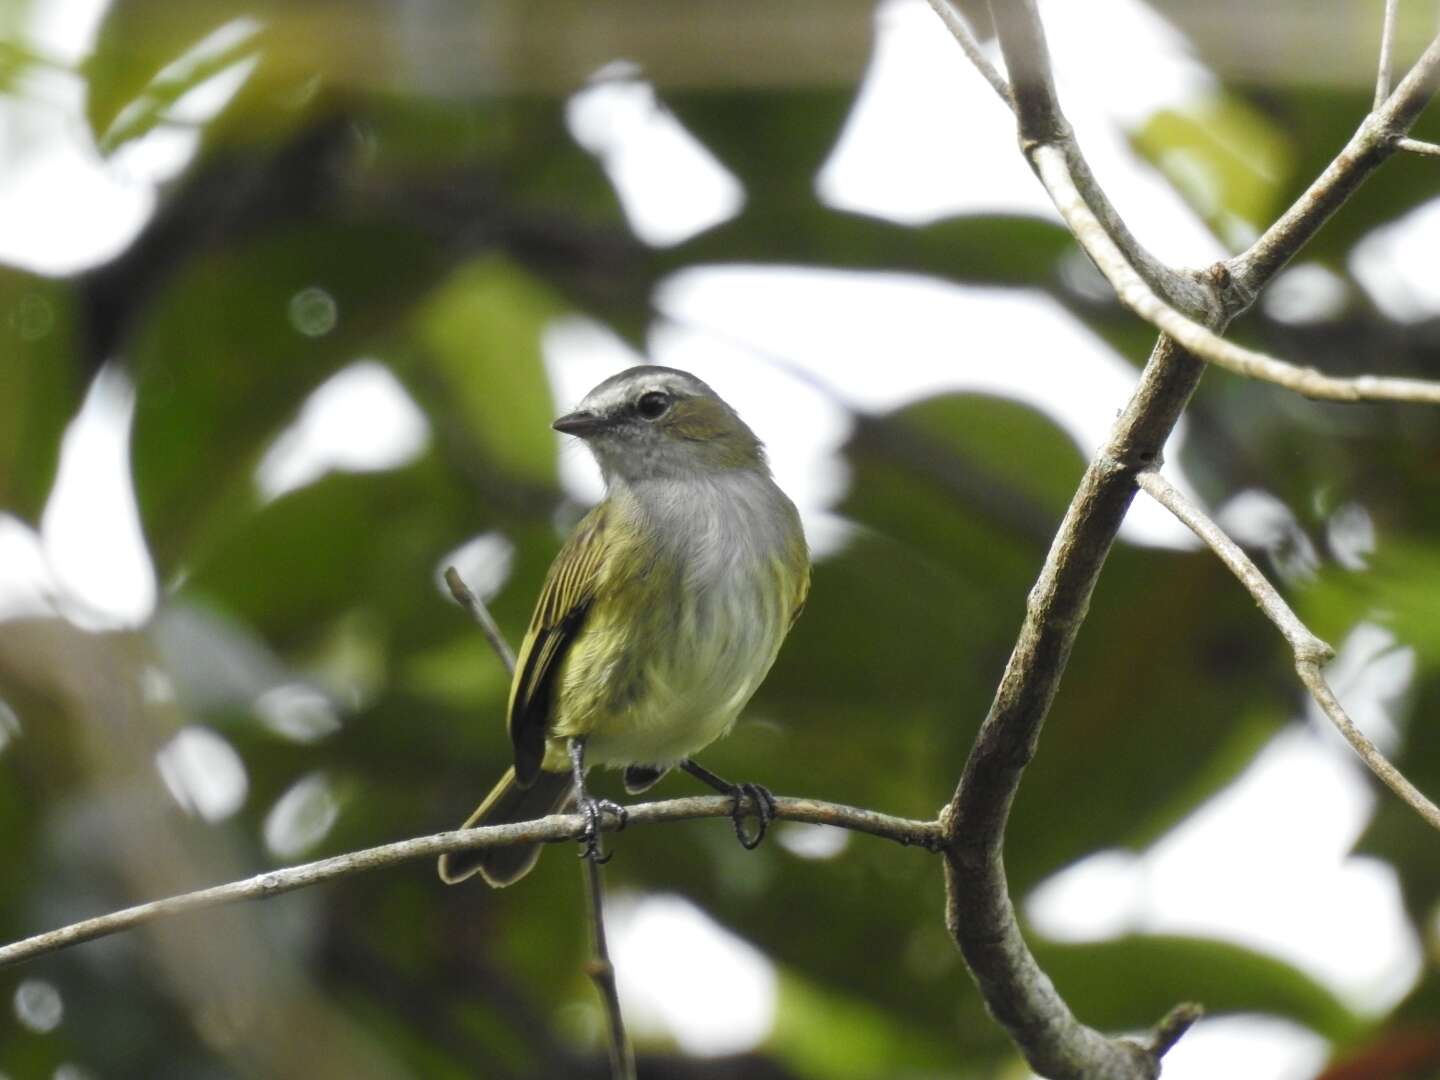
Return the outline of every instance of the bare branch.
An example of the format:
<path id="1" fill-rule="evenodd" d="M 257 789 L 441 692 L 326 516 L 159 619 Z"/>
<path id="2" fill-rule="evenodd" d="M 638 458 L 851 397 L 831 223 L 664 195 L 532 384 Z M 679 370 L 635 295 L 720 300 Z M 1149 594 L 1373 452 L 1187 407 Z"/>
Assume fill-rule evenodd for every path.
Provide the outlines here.
<path id="1" fill-rule="evenodd" d="M 1408 138 L 1402 138 L 1396 141 L 1397 149 L 1425 156 L 1440 157 L 1440 146 L 1434 143 Z"/>
<path id="2" fill-rule="evenodd" d="M 1132 397 L 1104 446 L 1092 457 L 1031 593 L 1017 641 L 951 801 L 940 817 L 946 840 L 947 924 L 990 1009 L 1037 1072 L 1060 1080 L 1152 1078 L 1159 1074 L 1159 1057 L 1187 1026 L 1188 1008 L 1163 1019 L 1144 1046 L 1104 1037 L 1076 1019 L 1026 947 L 1009 896 L 1003 862 L 1004 829 L 1026 765 L 1031 760 L 1101 569 L 1137 488 L 1137 475 L 1159 464 L 1164 445 L 1204 371 L 1203 359 L 1167 333 L 1160 337 Z M 1357 135 L 1365 153 L 1343 153 L 1312 187 L 1312 203 L 1295 207 L 1247 253 L 1237 282 L 1234 265 L 1215 268 L 1202 291 L 1220 303 L 1176 302 L 1176 293 L 1153 289 L 1158 279 L 1131 251 L 1138 251 L 1087 172 L 1081 178 L 1073 164 L 1081 159 L 1056 104 L 1033 0 L 991 5 L 1013 85 L 1023 149 L 1051 193 L 1062 213 L 1105 241 L 1086 247 L 1104 271 L 1108 265 L 1133 297 L 1135 280 L 1190 342 L 1209 343 L 1216 335 L 1158 300 L 1156 291 L 1217 330 L 1251 303 L 1256 293 L 1385 158 L 1433 91 L 1429 54 Z M 1048 136 L 1058 153 L 1042 148 Z"/>
<path id="3" fill-rule="evenodd" d="M 1137 481 L 1140 488 L 1172 513 L 1212 550 L 1253 596 L 1264 613 L 1281 632 L 1293 650 L 1297 661 L 1329 662 L 1335 651 L 1306 627 L 1244 551 L 1199 508 L 1156 471 L 1141 473 Z"/>
<path id="4" fill-rule="evenodd" d="M 1148 1045 L 1151 1054 L 1158 1059 L 1164 1056 L 1185 1033 L 1203 1016 L 1204 1010 L 1198 1003 L 1182 1003 L 1171 1010 L 1153 1029 Z"/>
<path id="5" fill-rule="evenodd" d="M 604 910 L 604 896 L 601 863 L 596 858 L 582 858 L 586 897 L 589 916 L 592 956 L 586 967 L 586 972 L 593 982 L 604 1003 L 607 1020 L 607 1038 L 612 1080 L 636 1080 L 636 1063 L 633 1047 L 625 1028 L 615 969 L 609 955 Z"/>
<path id="6" fill-rule="evenodd" d="M 1319 706 L 1374 774 L 1433 828 L 1440 830 L 1440 809 L 1411 783 L 1354 724 L 1337 699 L 1325 679 L 1319 662 L 1297 660 L 1296 667 L 1297 673 Z"/>
<path id="7" fill-rule="evenodd" d="M 1129 262 L 1076 183 L 1063 148 L 1045 144 L 1031 150 L 1031 161 L 1068 227 L 1116 291 L 1120 301 L 1145 320 L 1208 361 L 1242 375 L 1276 383 L 1312 398 L 1347 402 L 1385 400 L 1440 405 L 1440 382 L 1389 376 L 1334 377 L 1235 344 L 1174 309 L 1156 295 Z M 1363 160 L 1369 161 L 1381 149 L 1380 128 L 1371 117 L 1325 175 L 1344 182 L 1352 191 L 1362 177 L 1352 174 Z M 1269 272 L 1277 272 L 1284 262 L 1274 264 Z"/>
<path id="8" fill-rule="evenodd" d="M 930 5 L 951 33 L 972 64 L 985 79 L 1009 108 L 1014 109 L 1009 86 L 1004 76 L 998 71 L 985 54 L 964 16 L 951 0 L 928 0 Z"/>
<path id="9" fill-rule="evenodd" d="M 594 984 L 603 1004 L 606 1017 L 607 1045 L 612 1080 L 636 1080 L 636 1064 L 633 1046 L 627 1032 L 620 1000 L 615 969 L 609 954 L 604 908 L 603 874 L 600 859 L 584 857 L 581 861 L 592 955 L 586 965 L 586 972 Z M 444 576 L 454 598 L 471 613 L 509 674 L 513 677 L 516 665 L 515 654 L 485 604 L 465 583 L 454 566 L 446 568 Z"/>
<path id="10" fill-rule="evenodd" d="M 1292 648 L 1299 677 L 1323 711 L 1375 775 L 1430 825 L 1440 831 L 1440 809 L 1415 787 L 1352 722 L 1325 679 L 1322 669 L 1335 653 L 1303 623 L 1240 547 L 1196 505 L 1155 471 L 1140 475 L 1138 485 L 1192 530 L 1214 552 L 1248 590 L 1269 619 L 1278 627 Z"/>
<path id="11" fill-rule="evenodd" d="M 1378 111 L 1389 96 L 1391 88 L 1393 56 L 1398 4 L 1398 0 L 1386 0 L 1382 28 L 1375 93 L 1372 108 Z"/>
<path id="12" fill-rule="evenodd" d="M 1225 263 L 1226 277 L 1208 288 L 1195 276 L 1175 271 L 1156 260 L 1135 240 L 1091 173 L 1058 103 L 1042 28 L 1032 0 L 992 5 L 999 38 L 1009 69 L 1022 149 L 1067 225 L 1126 306 L 1197 355 L 1238 374 L 1275 383 L 1315 399 L 1342 401 L 1393 401 L 1440 404 L 1440 382 L 1385 376 L 1334 377 L 1227 341 L 1204 323 L 1220 324 L 1252 305 L 1260 286 L 1272 278 L 1358 186 L 1392 152 L 1436 90 L 1440 75 L 1440 37 L 1430 47 L 1386 102 L 1366 119 L 1349 143 L 1295 205 L 1246 252 Z M 944 0 L 930 0 L 973 62 L 973 36 Z"/>
<path id="13" fill-rule="evenodd" d="M 267 872 L 242 880 L 123 909 L 0 947 L 0 968 L 15 963 L 172 916 L 249 900 L 260 900 L 364 872 L 469 849 L 579 840 L 586 821 L 580 814 L 559 814 L 525 822 L 450 831 L 369 848 L 322 860 Z M 838 827 L 890 839 L 905 845 L 939 851 L 942 839 L 938 824 L 890 816 L 859 808 L 803 798 L 776 797 L 776 817 L 785 820 Z M 645 803 L 628 807 L 628 827 L 732 816 L 734 800 L 723 796 L 703 796 Z M 606 819 L 602 826 L 613 831 L 614 822 Z"/>
<path id="14" fill-rule="evenodd" d="M 455 600 L 471 614 L 508 673 L 513 676 L 517 658 L 486 605 L 465 583 L 455 568 L 451 566 L 445 569 L 444 578 Z"/>
<path id="15" fill-rule="evenodd" d="M 1077 1021 L 1026 947 L 1010 900 L 1003 865 L 1004 828 L 1026 764 L 1031 759 L 1101 569 L 1134 494 L 1136 474 L 1158 461 L 1164 444 L 1205 369 L 1170 338 L 1160 338 L 1137 387 L 1108 440 L 1091 461 L 1054 540 L 1028 602 L 1025 619 L 994 700 L 978 734 L 953 797 L 941 817 L 947 839 L 947 923 L 993 1015 L 1006 1027 L 1034 1070 L 1047 1077 L 1151 1080 L 1159 1071 L 1158 1059 L 1141 1045 L 1107 1038 Z"/>
<path id="16" fill-rule="evenodd" d="M 1274 277 L 1364 181 L 1396 148 L 1397 140 L 1405 136 L 1440 85 L 1440 37 L 1436 37 L 1381 108 L 1370 114 L 1340 153 L 1300 197 L 1245 252 L 1227 261 L 1238 311 L 1252 303 L 1260 288 Z"/>
<path id="17" fill-rule="evenodd" d="M 1066 171 L 1097 224 L 1148 287 L 1181 310 L 1205 319 L 1213 315 L 1217 308 L 1212 294 L 1190 275 L 1171 268 L 1151 254 L 1130 231 L 1089 168 L 1057 99 L 1044 32 L 1033 0 L 990 4 L 998 38 L 1008 71 L 1021 148 L 1064 216 L 1064 209 L 1042 173 L 1037 156 L 1048 152 L 1063 159 Z"/>

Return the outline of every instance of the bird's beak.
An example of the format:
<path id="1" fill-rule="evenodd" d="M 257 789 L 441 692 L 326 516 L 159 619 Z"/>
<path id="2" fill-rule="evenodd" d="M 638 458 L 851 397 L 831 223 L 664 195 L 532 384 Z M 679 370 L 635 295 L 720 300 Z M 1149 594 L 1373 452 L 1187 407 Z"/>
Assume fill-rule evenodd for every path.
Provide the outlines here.
<path id="1" fill-rule="evenodd" d="M 585 438 L 600 430 L 605 424 L 601 417 L 586 411 L 577 411 L 563 416 L 554 421 L 552 426 L 556 431 L 581 438 Z"/>

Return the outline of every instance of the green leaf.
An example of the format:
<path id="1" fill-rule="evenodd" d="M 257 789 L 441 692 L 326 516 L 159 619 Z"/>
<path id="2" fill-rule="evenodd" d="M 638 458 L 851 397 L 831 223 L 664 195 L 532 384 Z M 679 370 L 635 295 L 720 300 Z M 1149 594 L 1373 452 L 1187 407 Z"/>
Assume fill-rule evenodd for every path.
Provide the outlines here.
<path id="1" fill-rule="evenodd" d="M 1329 990 L 1288 963 L 1243 947 L 1218 940 L 1157 935 L 1128 937 L 1091 944 L 1061 945 L 1035 942 L 1035 954 L 1063 997 L 1072 1003 L 1086 1023 L 1106 1031 L 1127 1031 L 1148 1028 L 1173 1004 L 1196 1000 L 1211 1016 L 1232 1013 L 1260 1013 L 1291 1019 L 1334 1041 L 1347 1042 L 1364 1029 L 1365 1024 Z"/>
<path id="2" fill-rule="evenodd" d="M 926 1030 L 907 1023 L 903 1016 L 814 983 L 792 972 L 782 972 L 775 1027 L 766 1041 L 766 1048 L 801 1075 L 822 1080 L 868 1080 L 880 1076 L 901 1080 L 953 1075 L 955 1051 L 951 1043 Z"/>
<path id="3" fill-rule="evenodd" d="M 410 234 L 356 224 L 348 227 L 311 227 L 277 232 L 201 258 L 183 271 L 148 310 L 128 355 L 139 393 L 132 446 L 137 492 L 148 539 L 164 575 L 195 556 L 209 537 L 220 537 L 255 506 L 252 474 L 266 445 L 295 414 L 305 395 L 344 365 L 382 347 L 398 315 L 433 274 L 436 253 Z"/>
<path id="4" fill-rule="evenodd" d="M 456 270 L 426 301 L 416 314 L 416 334 L 421 354 L 411 384 L 430 409 L 447 417 L 468 435 L 470 446 L 485 462 L 524 483 L 554 485 L 556 441 L 549 425 L 555 414 L 541 353 L 542 335 L 548 324 L 567 307 L 550 289 L 519 268 L 498 257 L 474 261 Z"/>
<path id="5" fill-rule="evenodd" d="M 83 65 L 87 84 L 86 113 L 96 143 L 112 151 L 127 139 L 145 132 L 160 118 L 157 114 L 199 79 L 161 73 L 213 31 L 248 12 L 246 6 L 225 0 L 206 0 L 176 5 L 168 0 L 113 0 L 106 10 L 94 51 Z M 133 121 L 116 125 L 127 107 L 133 109 Z"/>
<path id="6" fill-rule="evenodd" d="M 0 268 L 0 424 L 0 508 L 35 521 L 49 491 L 57 466 L 63 428 L 80 406 L 80 378 L 75 366 L 77 342 L 70 290 L 64 284 Z"/>
<path id="7" fill-rule="evenodd" d="M 1178 109 L 1165 109 L 1153 114 L 1132 140 L 1138 149 L 1162 171 L 1222 240 L 1233 243 L 1245 241 L 1245 231 L 1263 229 L 1274 216 L 1281 184 L 1291 175 L 1293 152 L 1289 141 L 1273 120 L 1238 97 L 1219 94 Z"/>

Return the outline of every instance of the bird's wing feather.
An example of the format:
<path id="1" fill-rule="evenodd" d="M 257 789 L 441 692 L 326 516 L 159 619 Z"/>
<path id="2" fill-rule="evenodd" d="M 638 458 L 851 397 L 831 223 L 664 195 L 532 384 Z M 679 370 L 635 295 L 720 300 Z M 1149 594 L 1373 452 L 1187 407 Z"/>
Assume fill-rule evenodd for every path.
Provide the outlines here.
<path id="1" fill-rule="evenodd" d="M 811 573 L 808 564 L 799 583 L 786 632 L 792 628 L 803 612 L 807 602 L 811 581 Z"/>
<path id="2" fill-rule="evenodd" d="M 525 787 L 534 781 L 544 759 L 553 691 L 564 656 L 580 631 L 596 596 L 605 561 L 606 544 L 602 542 L 607 526 L 607 515 L 604 503 L 590 512 L 580 523 L 551 566 L 519 654 L 508 708 L 508 727 L 515 754 L 515 770 L 518 783 Z"/>

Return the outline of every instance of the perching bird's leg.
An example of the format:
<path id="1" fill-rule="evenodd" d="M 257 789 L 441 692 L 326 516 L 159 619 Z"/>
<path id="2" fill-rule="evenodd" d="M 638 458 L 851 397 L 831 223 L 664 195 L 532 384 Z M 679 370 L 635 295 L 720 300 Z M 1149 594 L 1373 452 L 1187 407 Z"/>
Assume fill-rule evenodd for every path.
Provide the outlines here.
<path id="1" fill-rule="evenodd" d="M 576 736 L 568 740 L 568 750 L 571 762 L 576 802 L 579 812 L 584 815 L 586 822 L 581 838 L 582 849 L 579 855 L 600 864 L 607 863 L 612 855 L 602 853 L 600 835 L 603 814 L 608 813 L 614 815 L 617 821 L 617 829 L 623 829 L 628 821 L 628 811 L 622 806 L 609 799 L 597 799 L 589 795 L 585 785 L 584 755 L 586 736 Z"/>
<path id="2" fill-rule="evenodd" d="M 722 793 L 730 795 L 733 800 L 732 818 L 737 838 L 744 849 L 753 850 L 764 840 L 769 822 L 776 817 L 776 807 L 774 797 L 768 789 L 758 784 L 750 783 L 732 784 L 692 760 L 686 759 L 681 764 L 681 768 L 702 782 Z M 753 836 L 747 835 L 744 826 L 744 801 L 747 797 L 752 802 L 758 821 L 758 826 Z"/>

